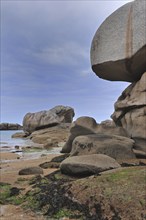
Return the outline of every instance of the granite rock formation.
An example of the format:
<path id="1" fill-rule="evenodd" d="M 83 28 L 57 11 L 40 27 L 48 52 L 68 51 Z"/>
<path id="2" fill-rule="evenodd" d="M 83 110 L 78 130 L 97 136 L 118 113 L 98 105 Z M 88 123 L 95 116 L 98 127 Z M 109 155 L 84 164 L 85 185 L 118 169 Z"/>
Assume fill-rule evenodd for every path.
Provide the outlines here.
<path id="1" fill-rule="evenodd" d="M 92 154 L 104 154 L 109 156 L 117 160 L 118 159 L 132 159 L 136 158 L 134 153 L 133 151 L 134 141 L 129 138 L 115 135 L 106 135 L 102 133 L 103 134 L 95 134 L 83 136 L 79 136 L 75 138 L 72 145 L 72 149 L 70 155 L 71 156 L 87 155 Z"/>
<path id="2" fill-rule="evenodd" d="M 62 149 L 62 153 L 70 153 L 72 149 L 72 144 L 75 138 L 82 135 L 97 134 L 101 133 L 106 134 L 116 135 L 123 136 L 127 136 L 126 132 L 122 127 L 116 126 L 114 122 L 111 120 L 107 120 L 100 123 L 102 124 L 98 124 L 95 119 L 94 119 L 91 117 L 84 116 L 77 119 L 77 120 L 73 122 L 70 128 L 70 134 L 66 143 Z"/>
<path id="3" fill-rule="evenodd" d="M 136 81 L 140 79 L 142 74 L 146 71 L 146 59 L 145 61 L 146 53 L 146 5 L 144 0 L 136 0 L 127 4 L 126 4 L 117 10 L 106 19 L 101 25 L 97 31 L 93 39 L 91 47 L 91 63 L 93 71 L 101 78 L 113 81 L 125 81 L 132 82 Z"/>
<path id="4" fill-rule="evenodd" d="M 146 73 L 144 73 L 139 81 L 133 83 L 126 88 L 118 99 L 116 103 L 115 104 L 115 111 L 112 116 L 112 118 L 115 122 L 118 125 L 123 127 L 127 132 L 128 136 L 135 140 L 135 149 L 140 150 L 142 150 L 146 152 Z"/>
<path id="5" fill-rule="evenodd" d="M 0 130 L 22 130 L 22 126 L 20 124 L 14 123 L 0 123 Z"/>
<path id="6" fill-rule="evenodd" d="M 42 111 L 34 113 L 28 113 L 24 116 L 23 123 L 23 128 L 24 132 L 29 133 L 29 134 L 33 132 L 34 131 L 45 128 L 51 127 L 61 123 L 71 123 L 73 119 L 75 112 L 74 114 L 74 109 L 70 107 L 66 106 L 57 106 L 47 111 Z"/>
<path id="7" fill-rule="evenodd" d="M 137 155 L 143 156 L 146 152 L 146 33 L 146 6 L 145 1 L 141 0 L 136 0 L 123 6 L 117 10 L 106 19 L 101 25 L 97 31 L 93 39 L 91 47 L 91 65 L 94 72 L 101 78 L 106 79 L 112 81 L 123 81 L 132 82 L 119 98 L 115 105 L 115 111 L 112 116 L 113 121 L 115 122 L 116 126 L 122 127 L 126 132 L 128 136 L 135 141 L 134 147 Z"/>

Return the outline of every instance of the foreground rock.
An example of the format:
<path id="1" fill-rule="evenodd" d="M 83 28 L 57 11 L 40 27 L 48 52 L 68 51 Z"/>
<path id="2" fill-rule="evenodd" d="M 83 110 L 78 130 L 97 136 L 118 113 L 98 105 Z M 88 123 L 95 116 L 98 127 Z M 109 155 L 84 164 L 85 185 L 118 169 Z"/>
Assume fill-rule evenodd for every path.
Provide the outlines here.
<path id="1" fill-rule="evenodd" d="M 112 116 L 113 119 L 118 126 L 122 126 L 126 131 L 128 134 L 128 136 L 135 140 L 136 144 L 135 143 L 135 148 L 138 150 L 143 150 L 146 154 L 146 73 L 144 73 L 141 78 L 138 82 L 133 83 L 124 90 L 121 96 L 120 96 L 115 104 L 115 111 Z"/>
<path id="2" fill-rule="evenodd" d="M 132 82 L 137 81 L 146 70 L 146 63 L 145 59 L 146 53 L 146 39 L 145 35 L 146 25 L 145 18 L 146 6 L 145 1 L 141 0 L 136 0 L 123 6 L 117 10 L 104 21 L 97 31 L 93 39 L 91 49 L 91 63 L 93 71 L 101 78 L 114 81 L 125 81 Z"/>
<path id="3" fill-rule="evenodd" d="M 20 124 L 14 123 L 0 123 L 0 130 L 22 130 L 22 126 Z"/>
<path id="4" fill-rule="evenodd" d="M 74 139 L 71 152 L 70 155 L 73 156 L 80 155 L 99 154 L 104 154 L 109 156 L 115 159 L 134 159 L 135 157 L 135 155 L 133 151 L 132 150 L 134 145 L 134 141 L 128 138 L 120 136 L 113 135 L 97 134 L 92 134 L 94 135 L 79 136 Z"/>
<path id="5" fill-rule="evenodd" d="M 84 176 L 95 174 L 99 174 L 101 172 L 112 169 L 121 167 L 120 166 L 113 158 L 112 158 L 102 154 L 91 154 L 93 155 L 88 155 L 72 157 L 69 157 L 62 162 L 60 166 L 61 172 L 65 174 L 71 175 Z"/>
<path id="6" fill-rule="evenodd" d="M 107 120 L 99 124 L 91 117 L 80 117 L 74 122 L 72 124 L 70 128 L 70 134 L 66 143 L 62 149 L 62 153 L 69 153 L 71 152 L 73 140 L 77 137 L 81 135 L 96 134 L 100 133 L 124 136 L 127 136 L 126 131 L 121 127 L 116 126 L 114 122 L 110 120 Z"/>
<path id="7" fill-rule="evenodd" d="M 29 133 L 29 134 L 33 132 L 34 131 L 45 128 L 51 127 L 58 124 L 63 123 L 71 123 L 73 119 L 75 112 L 74 114 L 74 109 L 70 107 L 66 106 L 57 106 L 47 111 L 42 111 L 34 113 L 27 113 L 24 118 L 23 121 L 23 128 L 24 132 Z"/>

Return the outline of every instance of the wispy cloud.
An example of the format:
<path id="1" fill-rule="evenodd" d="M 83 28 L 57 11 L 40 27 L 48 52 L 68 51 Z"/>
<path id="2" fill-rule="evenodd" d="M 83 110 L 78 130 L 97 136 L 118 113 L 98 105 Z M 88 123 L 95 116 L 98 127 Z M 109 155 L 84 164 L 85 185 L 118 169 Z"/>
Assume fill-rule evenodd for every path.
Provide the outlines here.
<path id="1" fill-rule="evenodd" d="M 71 65 L 75 65 L 79 64 L 79 61 L 83 60 L 83 61 L 89 58 L 89 54 L 87 48 L 83 47 L 76 42 L 67 42 L 60 45 L 54 45 L 49 47 L 43 48 L 37 51 L 32 54 L 37 60 L 44 62 L 48 64 L 55 65 L 65 65 L 63 66 Z"/>
<path id="2" fill-rule="evenodd" d="M 19 0 L 15 1 L 2 1 L 1 4 L 1 65 L 1 92 L 2 98 L 1 117 L 4 121 L 8 120 L 14 122 L 22 120 L 22 116 L 28 111 L 37 111 L 43 109 L 47 109 L 59 104 L 69 105 L 74 106 L 77 116 L 88 115 L 99 118 L 106 117 L 112 108 L 113 102 L 124 87 L 122 83 L 115 87 L 110 84 L 111 83 L 100 79 L 93 73 L 90 67 L 90 45 L 95 32 L 103 20 L 120 6 L 130 1 L 127 0 L 123 1 L 44 1 L 24 1 Z M 108 104 L 109 108 L 106 107 Z"/>

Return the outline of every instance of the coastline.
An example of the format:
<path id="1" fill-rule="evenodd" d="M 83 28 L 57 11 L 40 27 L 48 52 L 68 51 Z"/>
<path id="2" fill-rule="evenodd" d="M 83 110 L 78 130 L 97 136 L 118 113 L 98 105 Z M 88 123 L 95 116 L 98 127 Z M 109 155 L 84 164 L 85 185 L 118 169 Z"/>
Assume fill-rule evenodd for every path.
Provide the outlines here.
<path id="1" fill-rule="evenodd" d="M 1 152 L 1 159 L 9 158 L 9 160 L 5 160 L 3 163 L 1 160 L 0 167 L 0 182 L 12 185 L 14 187 L 23 188 L 25 192 L 29 191 L 30 187 L 28 183 L 32 178 L 36 176 L 36 174 L 32 175 L 27 175 L 21 176 L 19 175 L 19 171 L 24 168 L 30 167 L 34 167 L 38 166 L 43 163 L 51 161 L 51 159 L 61 154 L 49 154 L 45 156 L 33 159 L 34 158 L 24 159 L 17 159 L 19 155 L 12 153 L 7 152 L 3 152 L 2 154 Z M 1 203 L 0 210 L 0 219 L 3 220 L 7 220 L 11 218 L 13 220 L 22 219 L 33 220 L 37 219 L 40 220 L 44 220 L 45 218 L 41 215 L 35 213 L 28 210 L 25 213 L 25 210 L 19 206 L 15 205 L 7 204 L 9 205 L 2 205 Z M 43 169 L 43 174 L 40 175 L 43 177 L 55 171 L 57 169 L 53 168 L 49 168 L 47 169 Z"/>

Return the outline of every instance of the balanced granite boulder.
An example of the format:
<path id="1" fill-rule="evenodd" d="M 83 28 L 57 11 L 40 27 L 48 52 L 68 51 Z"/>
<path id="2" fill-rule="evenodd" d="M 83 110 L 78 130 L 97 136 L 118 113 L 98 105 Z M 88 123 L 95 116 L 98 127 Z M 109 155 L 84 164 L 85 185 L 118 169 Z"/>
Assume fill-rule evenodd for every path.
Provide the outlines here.
<path id="1" fill-rule="evenodd" d="M 66 158 L 60 165 L 60 169 L 62 173 L 69 175 L 86 176 L 95 174 L 99 174 L 101 172 L 112 169 L 119 168 L 120 166 L 114 159 L 108 156 L 100 154 L 94 154 L 90 155 L 78 156 L 70 157 Z"/>
<path id="2" fill-rule="evenodd" d="M 126 88 L 118 99 L 116 103 L 115 104 L 115 111 L 111 117 L 115 122 L 118 125 L 123 127 L 127 132 L 128 136 L 135 140 L 135 148 L 138 150 L 142 150 L 146 152 L 146 73 L 144 73 L 141 78 L 138 82 L 133 83 Z"/>
<path id="3" fill-rule="evenodd" d="M 23 121 L 23 128 L 24 132 L 29 133 L 29 134 L 33 132 L 34 131 L 41 129 L 47 128 L 53 126 L 54 126 L 61 123 L 71 123 L 73 119 L 75 112 L 74 114 L 74 109 L 70 107 L 66 106 L 60 106 L 62 105 L 58 106 L 57 106 L 47 111 L 42 111 L 34 113 L 27 113 L 24 118 Z"/>
<path id="4" fill-rule="evenodd" d="M 70 155 L 71 156 L 87 155 L 92 154 L 104 154 L 111 157 L 115 159 L 132 159 L 136 158 L 134 153 L 133 151 L 134 141 L 129 138 L 120 136 L 103 134 L 104 133 L 100 134 L 95 134 L 83 136 L 79 136 L 75 138 L 72 145 L 72 149 Z"/>
<path id="5" fill-rule="evenodd" d="M 136 0 L 127 4 L 126 4 L 117 10 L 106 19 L 101 25 L 97 31 L 93 39 L 91 47 L 91 63 L 93 71 L 101 78 L 113 81 L 124 81 L 133 82 L 139 80 L 141 76 L 146 70 L 146 9 L 146 5 L 145 0 Z"/>
<path id="6" fill-rule="evenodd" d="M 126 132 L 122 127 L 116 126 L 114 122 L 112 120 L 108 120 L 104 121 L 99 124 L 97 123 L 95 119 L 91 117 L 84 116 L 77 119 L 77 120 L 73 122 L 70 128 L 70 134 L 66 143 L 62 149 L 61 153 L 70 153 L 72 148 L 72 144 L 75 138 L 82 135 L 96 134 L 100 133 L 124 136 L 127 136 Z"/>

